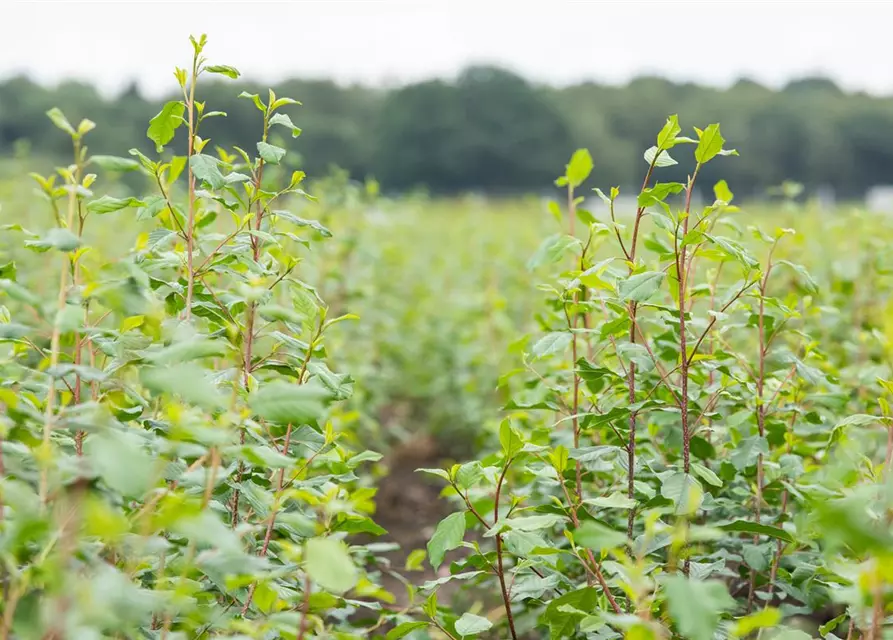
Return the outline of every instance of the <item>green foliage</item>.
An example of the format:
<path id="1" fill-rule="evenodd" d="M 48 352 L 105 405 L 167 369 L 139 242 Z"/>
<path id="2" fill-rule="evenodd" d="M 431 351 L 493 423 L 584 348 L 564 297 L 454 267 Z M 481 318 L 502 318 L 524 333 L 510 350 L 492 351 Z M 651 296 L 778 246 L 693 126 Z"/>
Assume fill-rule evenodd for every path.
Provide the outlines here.
<path id="1" fill-rule="evenodd" d="M 743 198 L 754 184 L 777 177 L 770 158 L 748 155 L 785 133 L 741 135 L 741 119 L 684 134 L 660 83 L 632 83 L 633 105 L 601 87 L 539 90 L 512 76 L 481 68 L 457 80 L 392 94 L 388 128 L 369 127 L 378 113 L 356 89 L 350 106 L 327 84 L 302 85 L 301 96 L 326 105 L 327 121 L 272 91 L 208 83 L 205 73 L 237 79 L 234 67 L 206 64 L 201 36 L 189 68 L 175 71 L 182 96 L 147 110 L 138 95 L 122 96 L 142 120 L 127 143 L 91 156 L 84 145 L 122 124 L 99 109 L 97 125 L 50 110 L 52 136 L 66 140 L 70 165 L 34 179 L 36 207 L 16 200 L 0 237 L 0 551 L 3 591 L 0 637 L 303 638 L 712 638 L 885 637 L 893 600 L 891 350 L 890 222 L 850 212 L 821 217 L 787 206 L 762 211 Z M 561 197 L 551 203 L 382 198 L 377 182 L 351 182 L 343 172 L 312 180 L 303 172 L 330 160 L 320 149 L 351 147 L 344 164 L 362 167 L 377 154 L 348 123 L 353 117 L 382 136 L 382 176 L 399 163 L 416 182 L 436 162 L 451 187 L 511 188 L 517 175 L 545 187 L 562 166 Z M 378 473 L 392 467 L 411 530 L 429 538 L 396 562 L 384 537 L 388 500 L 375 504 Z M 404 448 L 430 433 L 434 444 L 409 460 L 452 506 L 428 521 L 402 471 Z M 608 126 L 603 132 L 575 112 L 595 97 Z M 570 143 L 570 130 L 598 144 L 596 157 Z M 803 188 L 788 182 L 775 195 L 795 199 Z M 21 190 L 18 181 L 0 184 L 4 201 Z M 527 156 L 511 153 L 528 125 Z M 748 153 L 732 159 L 724 135 Z M 716 197 L 703 205 L 690 196 L 699 189 Z M 646 179 L 623 179 L 624 167 L 646 173 Z M 582 198 L 596 182 L 597 210 Z M 403 127 L 420 131 L 419 139 L 402 139 Z M 636 132 L 665 122 L 656 136 Z M 512 103 L 527 115 L 505 116 Z M 138 141 L 162 146 L 157 156 Z M 288 143 L 300 134 L 300 156 Z"/>
<path id="2" fill-rule="evenodd" d="M 550 202 L 550 217 L 568 227 L 544 240 L 527 266 L 549 280 L 538 287 L 545 299 L 537 316 L 539 331 L 518 343 L 521 366 L 505 384 L 506 400 L 497 434 L 476 460 L 441 474 L 461 511 L 447 518 L 462 528 L 450 537 L 443 521 L 431 541 L 438 565 L 444 549 L 480 536 L 432 588 L 456 579 L 467 592 L 500 594 L 503 627 L 493 637 L 604 638 L 688 638 L 704 640 L 731 637 L 812 637 L 794 627 L 796 616 L 829 607 L 866 637 L 879 638 L 893 590 L 889 534 L 891 441 L 886 389 L 874 378 L 857 400 L 846 384 L 860 385 L 847 369 L 847 357 L 818 338 L 829 330 L 819 282 L 784 249 L 793 232 L 762 233 L 732 202 L 734 196 L 726 181 L 715 182 L 716 201 L 696 208 L 691 198 L 696 184 L 719 157 L 735 155 L 714 123 L 685 138 L 677 117 L 672 115 L 645 156 L 649 163 L 632 218 L 620 225 L 614 207 L 619 189 L 595 190 L 607 208 L 602 217 L 581 212 L 577 191 L 594 169 L 589 152 L 576 151 L 556 184 L 566 189 L 567 211 Z M 684 183 L 658 181 L 668 150 L 692 143 L 693 171 Z M 886 376 L 890 351 L 886 339 L 877 342 L 878 374 Z M 454 623 L 448 610 L 425 613 L 440 627 Z M 475 528 L 466 532 L 464 516 Z M 868 496 L 880 501 L 871 509 Z"/>
<path id="3" fill-rule="evenodd" d="M 347 546 L 356 534 L 379 535 L 386 532 L 371 520 L 370 492 L 355 473 L 381 456 L 353 451 L 340 408 L 352 392 L 350 377 L 338 371 L 326 344 L 330 329 L 346 317 L 329 317 L 326 304 L 302 278 L 300 264 L 309 247 L 330 236 L 316 220 L 273 213 L 273 206 L 313 216 L 299 176 L 279 169 L 287 151 L 266 141 L 272 119 L 296 129 L 280 108 L 297 102 L 273 96 L 256 117 L 258 156 L 217 148 L 214 156 L 197 130 L 210 113 L 199 99 L 203 72 L 239 77 L 234 67 L 205 65 L 205 37 L 192 40 L 195 52 L 190 71 L 176 70 L 183 99 L 169 102 L 149 123 L 147 134 L 159 151 L 186 143 L 187 155 L 163 155 L 154 161 L 135 149 L 136 160 L 87 154 L 89 120 L 74 128 L 59 109 L 47 114 L 73 145 L 73 164 L 52 177 L 35 176 L 51 206 L 54 227 L 35 233 L 16 226 L 17 253 L 54 251 L 25 271 L 3 267 L 0 346 L 2 460 L 0 546 L 4 589 L 0 638 L 162 637 L 361 637 L 350 617 L 362 596 L 373 611 L 394 597 L 376 585 L 374 547 Z M 115 170 L 140 173 L 156 192 L 129 196 L 107 175 Z M 113 236 L 112 256 L 91 244 L 92 228 Z M 31 295 L 27 286 L 50 274 L 47 284 Z M 94 193 L 107 181 L 111 193 Z"/>
<path id="4" fill-rule="evenodd" d="M 893 119 L 890 98 L 846 93 L 825 79 L 803 79 L 777 91 L 744 79 L 725 89 L 677 83 L 657 78 L 637 78 L 620 87 L 587 82 L 563 88 L 535 86 L 502 69 L 468 68 L 456 81 L 428 81 L 388 90 L 377 87 L 343 86 L 328 80 L 291 79 L 275 87 L 281 95 L 302 95 L 301 128 L 278 105 L 270 121 L 274 137 L 301 137 L 300 150 L 283 161 L 318 177 L 335 164 L 357 177 L 377 176 L 387 191 L 420 186 L 436 193 L 468 191 L 525 192 L 545 187 L 575 148 L 582 146 L 594 151 L 602 183 L 621 185 L 625 193 L 639 189 L 642 159 L 666 170 L 667 178 L 682 182 L 690 169 L 688 151 L 680 151 L 680 145 L 699 142 L 695 133 L 683 132 L 676 115 L 665 121 L 667 111 L 682 113 L 696 122 L 723 123 L 722 136 L 734 140 L 743 157 L 708 169 L 702 184 L 708 187 L 724 175 L 743 197 L 760 195 L 783 179 L 797 181 L 799 191 L 811 195 L 821 186 L 830 186 L 842 197 L 862 197 L 868 188 L 888 182 L 893 166 Z M 57 104 L 70 116 L 89 117 L 106 124 L 91 132 L 91 145 L 98 154 L 117 154 L 134 145 L 147 154 L 157 141 L 147 136 L 147 121 L 159 114 L 159 133 L 181 125 L 182 120 L 171 118 L 182 105 L 183 95 L 168 95 L 156 100 L 142 96 L 135 84 L 112 99 L 101 95 L 93 86 L 71 81 L 49 89 L 21 76 L 0 81 L 0 153 L 10 157 L 27 142 L 35 154 L 68 157 L 55 128 L 45 126 L 44 112 Z M 238 77 L 225 65 L 206 65 L 202 99 L 228 116 L 212 118 L 210 108 L 202 118 L 202 130 L 220 148 L 255 148 L 255 100 L 261 105 L 268 88 Z M 179 135 L 165 144 L 185 156 L 185 138 Z M 284 140 L 269 140 L 271 145 L 286 148 Z M 653 131 L 667 122 L 656 137 Z"/>

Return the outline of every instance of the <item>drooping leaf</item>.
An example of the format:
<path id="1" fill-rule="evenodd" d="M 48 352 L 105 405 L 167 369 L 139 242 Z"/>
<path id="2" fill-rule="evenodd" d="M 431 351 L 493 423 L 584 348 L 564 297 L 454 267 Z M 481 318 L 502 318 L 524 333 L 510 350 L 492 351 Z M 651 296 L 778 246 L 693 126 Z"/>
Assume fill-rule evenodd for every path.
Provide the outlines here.
<path id="1" fill-rule="evenodd" d="M 464 512 L 458 512 L 450 515 L 440 521 L 427 545 L 428 557 L 430 564 L 435 570 L 439 568 L 447 551 L 453 550 L 461 545 L 465 533 L 466 523 Z"/>
<path id="2" fill-rule="evenodd" d="M 644 302 L 650 299 L 660 288 L 665 276 L 664 272 L 656 271 L 649 271 L 631 276 L 619 282 L 618 287 L 618 292 L 622 300 L 627 301 Z"/>
<path id="3" fill-rule="evenodd" d="M 106 155 L 95 155 L 90 158 L 90 163 L 98 165 L 101 168 L 109 171 L 124 172 L 129 172 L 139 169 L 140 165 L 137 161 L 128 158 Z"/>
<path id="4" fill-rule="evenodd" d="M 119 199 L 106 195 L 95 200 L 88 202 L 86 206 L 87 211 L 98 214 L 103 214 L 112 212 L 131 207 L 144 207 L 146 203 L 133 197 Z"/>
<path id="5" fill-rule="evenodd" d="M 270 125 L 279 125 L 288 128 L 293 138 L 298 138 L 301 134 L 302 130 L 294 124 L 288 115 L 280 112 L 273 115 L 270 119 Z"/>
<path id="6" fill-rule="evenodd" d="M 281 424 L 291 424 L 295 426 L 316 422 L 325 413 L 326 403 L 331 397 L 331 393 L 322 386 L 309 383 L 305 384 L 293 384 L 282 381 L 276 381 L 263 385 L 249 396 L 249 405 L 253 411 L 266 420 Z"/>
<path id="7" fill-rule="evenodd" d="M 260 156 L 264 161 L 270 164 L 278 165 L 286 153 L 286 150 L 280 147 L 261 141 L 257 142 L 257 149 Z"/>
<path id="8" fill-rule="evenodd" d="M 627 542 L 627 537 L 625 533 L 615 530 L 593 521 L 589 521 L 583 523 L 573 534 L 576 543 L 588 549 L 598 552 L 609 549 L 620 548 L 624 546 Z"/>
<path id="9" fill-rule="evenodd" d="M 783 529 L 773 526 L 765 524 L 759 524 L 752 521 L 740 519 L 724 525 L 718 525 L 718 528 L 730 532 L 736 532 L 747 533 L 766 536 L 782 540 L 786 542 L 793 543 L 794 539 L 792 535 Z"/>
<path id="10" fill-rule="evenodd" d="M 223 75 L 232 79 L 238 79 L 241 74 L 236 68 L 226 65 L 212 65 L 204 67 L 204 71 L 215 74 Z"/>
<path id="11" fill-rule="evenodd" d="M 455 630 L 460 636 L 464 637 L 477 635 L 492 628 L 493 624 L 488 619 L 466 612 L 455 622 Z"/>
<path id="12" fill-rule="evenodd" d="M 305 569 L 312 579 L 324 589 L 340 595 L 345 593 L 355 587 L 359 580 L 359 573 L 344 543 L 331 538 L 312 538 L 305 543 Z"/>
<path id="13" fill-rule="evenodd" d="M 653 163 L 655 167 L 664 167 L 673 166 L 679 164 L 676 160 L 672 158 L 668 151 L 665 150 L 661 151 L 655 145 L 645 151 L 644 158 L 649 165 Z"/>
<path id="14" fill-rule="evenodd" d="M 564 234 L 555 234 L 544 239 L 538 248 L 528 261 L 527 266 L 528 270 L 533 270 L 541 266 L 557 263 L 568 253 L 574 248 L 580 246 L 580 242 L 577 238 Z"/>
<path id="15" fill-rule="evenodd" d="M 228 183 L 219 168 L 220 162 L 214 157 L 203 154 L 194 154 L 189 159 L 189 164 L 194 176 L 198 179 L 207 183 L 211 188 L 216 190 L 221 189 Z"/>
<path id="16" fill-rule="evenodd" d="M 139 498 L 149 489 L 153 476 L 153 457 L 142 445 L 141 439 L 135 434 L 113 429 L 109 429 L 92 435 L 84 441 L 84 452 L 93 467 L 109 487 L 127 497 Z"/>
<path id="17" fill-rule="evenodd" d="M 25 240 L 24 246 L 35 249 L 38 251 L 46 251 L 50 249 L 54 249 L 64 252 L 70 252 L 75 250 L 81 246 L 81 239 L 76 235 L 67 229 L 59 227 L 55 227 L 48 230 L 45 235 L 38 239 L 34 240 Z"/>
<path id="18" fill-rule="evenodd" d="M 680 515 L 691 515 L 699 509 L 703 500 L 704 492 L 700 483 L 692 474 L 687 474 L 682 471 L 676 471 L 663 478 L 661 486 L 661 495 L 670 500 L 676 505 L 676 513 Z"/>
<path id="19" fill-rule="evenodd" d="M 722 613 L 734 607 L 735 603 L 722 582 L 711 580 L 706 581 L 692 580 L 680 575 L 667 575 L 662 582 L 668 598 L 670 614 L 680 633 L 683 637 L 693 640 L 712 640 Z"/>

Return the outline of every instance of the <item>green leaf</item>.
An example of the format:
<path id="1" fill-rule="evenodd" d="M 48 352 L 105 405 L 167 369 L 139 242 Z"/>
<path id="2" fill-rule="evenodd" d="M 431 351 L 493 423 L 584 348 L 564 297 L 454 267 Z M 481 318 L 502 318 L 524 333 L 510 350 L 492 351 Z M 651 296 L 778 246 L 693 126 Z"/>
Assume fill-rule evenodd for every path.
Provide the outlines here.
<path id="1" fill-rule="evenodd" d="M 120 199 L 106 195 L 89 202 L 86 206 L 87 211 L 98 214 L 104 214 L 130 207 L 144 207 L 146 203 L 133 197 Z"/>
<path id="2" fill-rule="evenodd" d="M 194 154 L 189 159 L 189 164 L 193 173 L 196 178 L 205 182 L 213 189 L 218 190 L 226 186 L 227 182 L 219 167 L 219 160 L 211 156 L 203 154 Z"/>
<path id="3" fill-rule="evenodd" d="M 705 466 L 698 463 L 692 462 L 691 465 L 691 472 L 712 486 L 719 487 L 723 486 L 722 480 L 710 469 Z"/>
<path id="4" fill-rule="evenodd" d="M 578 621 L 588 613 L 597 609 L 599 605 L 599 593 L 594 587 L 585 587 L 574 591 L 568 592 L 552 600 L 547 606 L 541 617 L 541 622 L 548 625 L 551 639 L 561 639 L 573 637 Z"/>
<path id="5" fill-rule="evenodd" d="M 271 213 L 277 217 L 287 220 L 300 227 L 309 227 L 316 231 L 323 237 L 332 237 L 332 232 L 318 221 L 316 220 L 310 220 L 302 218 L 288 211 L 280 210 L 275 210 Z"/>
<path id="6" fill-rule="evenodd" d="M 73 127 L 59 108 L 54 107 L 45 113 L 56 127 L 73 136 L 77 134 Z"/>
<path id="7" fill-rule="evenodd" d="M 64 252 L 74 251 L 81 246 L 81 242 L 80 238 L 67 229 L 56 227 L 51 229 L 42 237 L 36 240 L 26 240 L 24 246 L 35 249 L 41 252 L 51 249 L 55 249 Z"/>
<path id="8" fill-rule="evenodd" d="M 84 453 L 93 468 L 110 488 L 127 498 L 141 498 L 150 487 L 154 473 L 153 466 L 154 457 L 142 447 L 143 439 L 134 433 L 110 429 L 88 436 L 84 442 Z"/>
<path id="9" fill-rule="evenodd" d="M 748 545 L 743 547 L 741 554 L 744 559 L 746 565 L 758 572 L 766 570 L 769 565 L 769 559 L 767 555 L 766 550 L 758 546 Z"/>
<path id="10" fill-rule="evenodd" d="M 741 440 L 732 452 L 730 458 L 731 463 L 740 471 L 755 464 L 761 454 L 766 455 L 769 453 L 769 448 L 768 443 L 765 437 L 755 435 Z"/>
<path id="11" fill-rule="evenodd" d="M 664 150 L 672 148 L 675 144 L 676 137 L 681 133 L 682 129 L 678 122 L 678 115 L 669 115 L 664 126 L 657 136 L 657 148 Z"/>
<path id="12" fill-rule="evenodd" d="M 622 548 L 628 541 L 626 534 L 593 521 L 588 521 L 583 523 L 580 527 L 573 532 L 574 541 L 578 544 L 588 549 L 598 552 L 609 549 Z"/>
<path id="13" fill-rule="evenodd" d="M 427 627 L 430 623 L 422 621 L 414 621 L 402 623 L 390 630 L 385 636 L 385 640 L 399 640 L 414 631 Z"/>
<path id="14" fill-rule="evenodd" d="M 329 538 L 312 538 L 305 543 L 305 561 L 304 568 L 313 580 L 325 590 L 341 595 L 356 586 L 359 580 L 359 574 L 348 552 L 347 546 L 342 542 Z"/>
<path id="15" fill-rule="evenodd" d="M 171 364 L 211 357 L 224 357 L 227 352 L 227 344 L 221 340 L 201 339 L 192 339 L 174 343 L 158 351 L 151 356 L 151 360 L 157 364 Z"/>
<path id="16" fill-rule="evenodd" d="M 706 581 L 690 580 L 680 575 L 667 575 L 663 581 L 669 604 L 669 612 L 682 637 L 692 640 L 713 640 L 713 635 L 717 628 L 722 613 L 734 607 L 735 603 L 728 593 L 724 584 L 713 580 Z"/>
<path id="17" fill-rule="evenodd" d="M 486 537 L 493 537 L 505 531 L 514 531 L 527 532 L 540 531 L 546 529 L 550 529 L 556 525 L 565 522 L 565 516 L 554 514 L 544 514 L 528 516 L 516 517 L 498 521 L 483 535 Z"/>
<path id="18" fill-rule="evenodd" d="M 680 471 L 671 473 L 663 479 L 661 487 L 661 496 L 673 501 L 676 506 L 675 513 L 679 515 L 691 515 L 697 511 L 703 500 L 704 491 L 699 481 L 691 475 Z"/>
<path id="19" fill-rule="evenodd" d="M 683 184 L 676 182 L 661 182 L 655 184 L 653 187 L 644 189 L 639 195 L 637 199 L 639 207 L 643 208 L 662 203 L 671 195 L 681 193 L 686 188 Z"/>
<path id="20" fill-rule="evenodd" d="M 467 490 L 475 486 L 484 476 L 484 471 L 480 461 L 473 461 L 473 462 L 462 464 L 456 472 L 456 484 L 460 490 Z"/>
<path id="21" fill-rule="evenodd" d="M 664 272 L 654 271 L 650 271 L 634 275 L 622 280 L 618 284 L 618 292 L 622 300 L 627 301 L 645 302 L 653 296 L 660 288 L 665 276 Z"/>
<path id="22" fill-rule="evenodd" d="M 793 536 L 783 529 L 773 526 L 765 524 L 760 524 L 747 520 L 740 519 L 728 524 L 718 526 L 719 529 L 729 532 L 736 532 L 763 535 L 790 543 L 794 542 Z"/>
<path id="23" fill-rule="evenodd" d="M 90 164 L 96 164 L 101 168 L 109 171 L 126 172 L 137 170 L 141 164 L 135 160 L 115 156 L 105 155 L 95 155 L 90 158 Z"/>
<path id="24" fill-rule="evenodd" d="M 278 165 L 286 153 L 285 149 L 270 144 L 262 141 L 257 142 L 257 149 L 260 156 L 264 161 L 271 164 Z"/>
<path id="25" fill-rule="evenodd" d="M 293 138 L 301 136 L 302 130 L 294 124 L 289 115 L 282 113 L 275 113 L 270 119 L 270 125 L 279 125 L 289 129 Z"/>
<path id="26" fill-rule="evenodd" d="M 450 480 L 450 476 L 448 472 L 442 469 L 434 468 L 419 468 L 414 471 L 421 473 L 437 476 L 449 482 Z"/>
<path id="27" fill-rule="evenodd" d="M 436 571 L 440 566 L 447 551 L 458 548 L 462 543 L 466 528 L 465 511 L 452 514 L 440 521 L 427 545 L 428 558 L 431 565 Z"/>
<path id="28" fill-rule="evenodd" d="M 820 636 L 825 637 L 834 630 L 850 616 L 845 612 L 822 625 L 818 629 Z"/>
<path id="29" fill-rule="evenodd" d="M 698 144 L 695 150 L 695 158 L 698 163 L 702 164 L 708 162 L 722 151 L 725 140 L 720 133 L 720 124 L 711 124 L 700 133 Z"/>
<path id="30" fill-rule="evenodd" d="M 238 98 L 244 98 L 251 99 L 259 110 L 266 113 L 267 108 L 257 94 L 250 94 L 244 91 L 239 94 Z"/>
<path id="31" fill-rule="evenodd" d="M 653 163 L 655 167 L 664 167 L 673 166 L 679 164 L 676 160 L 672 158 L 667 150 L 660 151 L 655 145 L 645 151 L 644 156 L 645 161 L 650 165 Z"/>
<path id="32" fill-rule="evenodd" d="M 162 109 L 156 116 L 151 119 L 146 136 L 156 144 L 156 150 L 159 154 L 165 145 L 173 139 L 176 130 L 183 122 L 183 115 L 185 112 L 185 105 L 180 101 L 170 101 L 164 105 Z"/>
<path id="33" fill-rule="evenodd" d="M 714 187 L 714 192 L 715 198 L 728 204 L 732 202 L 734 196 L 725 180 L 719 180 Z"/>
<path id="34" fill-rule="evenodd" d="M 818 285 L 811 275 L 803 265 L 793 263 L 787 260 L 777 260 L 775 264 L 787 266 L 796 272 L 801 279 L 800 285 L 810 293 L 816 294 L 819 289 Z"/>
<path id="35" fill-rule="evenodd" d="M 263 384 L 257 391 L 249 395 L 248 403 L 250 408 L 262 418 L 275 423 L 298 425 L 313 423 L 323 416 L 326 408 L 326 401 L 331 398 L 331 393 L 323 387 L 310 383 L 300 385 L 279 381 Z"/>
<path id="36" fill-rule="evenodd" d="M 523 441 L 519 434 L 513 428 L 509 420 L 507 418 L 501 422 L 499 432 L 499 438 L 506 460 L 514 457 L 523 447 Z"/>
<path id="37" fill-rule="evenodd" d="M 455 629 L 458 634 L 463 637 L 467 636 L 476 635 L 490 629 L 493 625 L 488 619 L 466 612 L 455 622 Z"/>
<path id="38" fill-rule="evenodd" d="M 572 156 L 570 161 L 566 167 L 566 177 L 572 187 L 579 187 L 590 175 L 594 165 L 590 152 L 586 149 L 578 149 Z"/>
<path id="39" fill-rule="evenodd" d="M 204 71 L 215 74 L 223 75 L 232 79 L 236 79 L 240 77 L 240 72 L 234 67 L 226 65 L 212 65 L 204 68 Z"/>
<path id="40" fill-rule="evenodd" d="M 570 332 L 565 331 L 547 333 L 533 345 L 531 353 L 536 358 L 540 358 L 551 355 L 559 355 L 563 354 L 572 342 L 573 336 Z"/>
<path id="41" fill-rule="evenodd" d="M 580 242 L 577 238 L 564 234 L 555 234 L 544 239 L 527 263 L 528 270 L 533 270 L 541 266 L 552 264 L 559 262 L 572 248 L 580 246 Z"/>
<path id="42" fill-rule="evenodd" d="M 178 363 L 166 366 L 145 367 L 140 370 L 140 380 L 145 387 L 157 393 L 177 396 L 190 403 L 195 404 L 210 410 L 224 406 L 225 398 L 221 391 L 210 381 L 207 370 L 194 363 Z"/>
<path id="43" fill-rule="evenodd" d="M 609 496 L 605 496 L 592 499 L 586 499 L 583 503 L 603 508 L 631 509 L 635 507 L 636 501 L 629 498 L 629 497 L 618 491 L 613 493 Z"/>

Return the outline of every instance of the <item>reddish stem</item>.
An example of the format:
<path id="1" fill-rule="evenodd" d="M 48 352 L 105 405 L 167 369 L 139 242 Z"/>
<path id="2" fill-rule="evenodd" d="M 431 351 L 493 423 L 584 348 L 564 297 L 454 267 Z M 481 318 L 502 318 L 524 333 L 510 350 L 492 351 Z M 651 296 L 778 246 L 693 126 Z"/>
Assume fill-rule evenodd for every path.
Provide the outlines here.
<path id="1" fill-rule="evenodd" d="M 510 598 L 504 575 L 502 540 L 501 534 L 496 534 L 497 574 L 499 582 L 508 624 L 511 636 L 513 640 L 517 640 L 513 614 L 511 610 Z M 497 484 L 494 501 L 494 527 L 499 519 L 499 506 L 501 489 L 508 471 L 513 459 L 509 458 L 506 462 Z"/>
<path id="2" fill-rule="evenodd" d="M 304 598 L 302 604 L 300 621 L 296 640 L 304 640 L 307 631 L 309 620 L 308 621 L 310 604 L 311 584 L 309 573 L 305 576 L 304 587 Z"/>
<path id="3" fill-rule="evenodd" d="M 627 475 L 627 492 L 629 500 L 634 500 L 635 494 L 636 433 L 637 429 L 637 412 L 631 410 L 628 422 L 627 462 L 628 466 Z M 639 227 L 646 207 L 638 207 L 633 228 L 631 244 L 628 253 L 621 240 L 621 249 L 627 257 L 630 264 L 630 276 L 635 265 Z M 633 405 L 636 399 L 636 365 L 631 360 L 627 374 L 628 402 Z M 630 322 L 629 343 L 635 345 L 637 332 L 637 306 L 635 301 L 630 301 L 628 311 Z M 652 176 L 657 158 L 660 154 L 658 153 L 650 164 L 642 184 L 640 192 L 647 188 Z M 629 539 L 633 537 L 634 524 L 636 515 L 636 509 L 632 508 L 628 514 L 627 533 Z M 612 203 L 612 217 L 613 215 L 613 201 Z"/>

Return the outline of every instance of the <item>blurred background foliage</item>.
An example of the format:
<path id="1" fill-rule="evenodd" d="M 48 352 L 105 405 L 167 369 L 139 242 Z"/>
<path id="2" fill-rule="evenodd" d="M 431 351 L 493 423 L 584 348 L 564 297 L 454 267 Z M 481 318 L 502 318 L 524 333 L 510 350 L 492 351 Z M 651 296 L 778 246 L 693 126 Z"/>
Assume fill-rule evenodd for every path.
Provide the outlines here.
<path id="1" fill-rule="evenodd" d="M 438 195 L 480 190 L 491 194 L 542 191 L 575 147 L 588 147 L 595 153 L 600 183 L 634 189 L 641 178 L 641 153 L 669 113 L 684 113 L 687 122 L 722 122 L 724 134 L 742 154 L 723 174 L 741 198 L 760 194 L 783 178 L 800 182 L 808 192 L 828 186 L 841 198 L 861 197 L 872 186 L 888 182 L 893 172 L 893 98 L 843 92 L 830 80 L 818 77 L 795 80 L 779 91 L 744 79 L 725 89 L 641 76 L 622 86 L 587 83 L 561 88 L 535 85 L 504 69 L 475 65 L 450 80 L 432 80 L 390 89 L 340 85 L 326 80 L 286 80 L 275 87 L 280 94 L 301 96 L 300 125 L 306 131 L 296 144 L 299 154 L 293 162 L 312 175 L 321 176 L 337 165 L 358 178 L 374 176 L 388 193 L 420 187 Z M 50 161 L 67 154 L 64 144 L 46 123 L 45 111 L 59 104 L 72 119 L 87 117 L 104 124 L 95 133 L 90 147 L 96 153 L 123 153 L 141 139 L 144 152 L 152 149 L 144 134 L 147 122 L 171 96 L 147 98 L 135 83 L 117 96 L 104 96 L 91 85 L 69 80 L 54 87 L 42 86 L 22 76 L 0 81 L 0 158 L 38 149 Z M 219 146 L 251 146 L 253 105 L 238 98 L 231 84 L 206 83 L 200 98 L 229 116 L 208 122 L 204 134 Z M 236 88 L 262 94 L 266 87 L 243 81 Z M 708 173 L 703 176 L 705 184 L 719 178 Z"/>

